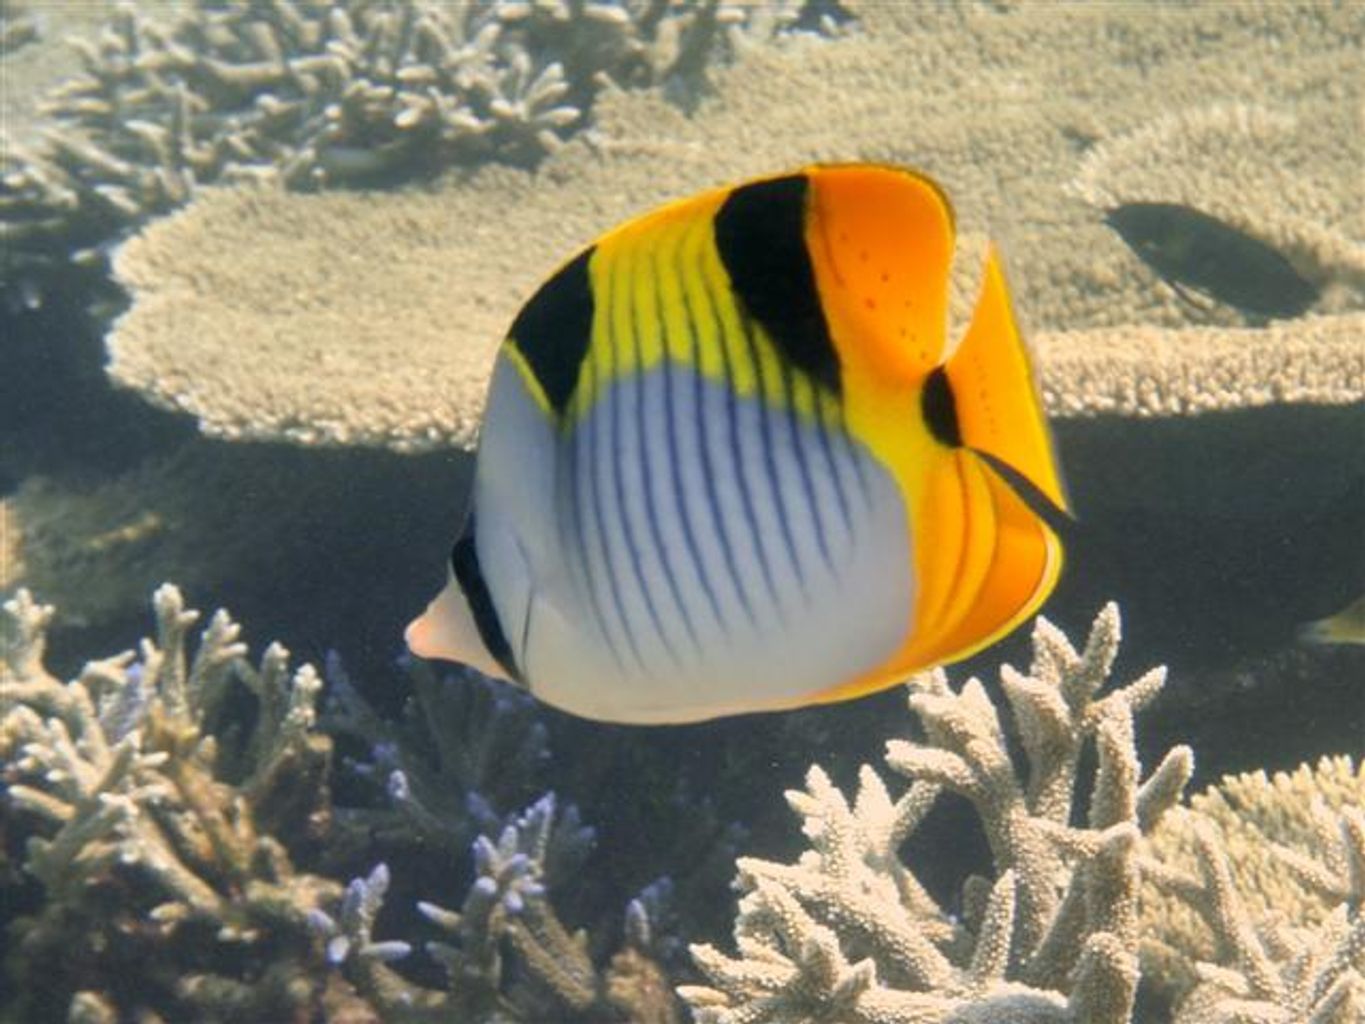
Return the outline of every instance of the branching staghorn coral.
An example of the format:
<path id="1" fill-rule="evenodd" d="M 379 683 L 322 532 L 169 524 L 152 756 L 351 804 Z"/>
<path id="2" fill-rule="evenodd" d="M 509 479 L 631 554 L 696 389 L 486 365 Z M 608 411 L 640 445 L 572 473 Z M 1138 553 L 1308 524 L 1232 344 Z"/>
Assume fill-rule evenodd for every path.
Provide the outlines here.
<path id="1" fill-rule="evenodd" d="M 182 204 L 200 183 L 235 177 L 279 176 L 290 188 L 372 182 L 427 173 L 446 164 L 494 159 L 531 166 L 587 122 L 595 95 L 606 85 L 634 86 L 673 83 L 695 91 L 711 61 L 734 51 L 737 32 L 777 33 L 795 25 L 835 25 L 821 4 L 785 0 L 764 14 L 719 0 L 469 0 L 456 5 L 422 0 L 199 0 L 148 18 L 132 6 L 118 10 L 97 40 L 76 39 L 86 71 L 46 101 L 52 125 L 37 148 L 7 145 L 0 171 L 0 240 L 4 241 L 6 275 L 65 264 L 73 249 L 87 252 L 148 217 Z"/>
<path id="2" fill-rule="evenodd" d="M 1263 772 L 1229 777 L 1191 800 L 1189 809 L 1169 815 L 1145 844 L 1143 859 L 1150 888 L 1144 895 L 1144 973 L 1168 989 L 1178 1005 L 1178 1024 L 1235 1024 L 1240 1021 L 1311 1021 L 1315 1024 L 1347 1024 L 1365 1017 L 1365 794 L 1360 775 L 1350 758 L 1325 759 L 1269 778 Z"/>
<path id="3" fill-rule="evenodd" d="M 1218 938 L 1220 962 L 1195 964 L 1196 984 L 1176 1009 L 1175 1024 L 1288 1024 L 1302 1020 L 1311 1024 L 1354 1024 L 1365 1017 L 1365 844 L 1365 815 L 1356 807 L 1335 818 L 1326 812 L 1319 813 L 1324 843 L 1318 858 L 1280 850 L 1285 868 L 1336 901 L 1336 908 L 1314 927 L 1283 913 L 1254 919 L 1238 890 L 1222 838 L 1208 819 L 1196 823 L 1201 880 L 1154 871 L 1153 882 L 1178 893 L 1189 905 L 1198 909 Z"/>
<path id="4" fill-rule="evenodd" d="M 0 619 L 0 835 L 29 836 L 22 870 L 31 879 L 33 914 L 13 921 L 0 1016 L 104 1023 L 137 1017 L 209 1021 L 312 1019 L 450 1020 L 681 1023 L 682 1012 L 664 963 L 672 959 L 670 937 L 660 932 L 666 883 L 653 885 L 627 907 L 624 945 L 600 964 L 585 931 L 569 931 L 549 901 L 552 885 L 569 892 L 595 840 L 572 806 L 559 809 L 550 793 L 521 813 L 497 813 L 524 788 L 544 752 L 544 731 L 525 705 L 487 687 L 417 674 L 417 700 L 407 722 L 387 727 L 333 663 L 331 721 L 376 750 L 354 766 L 382 776 L 395 811 L 341 811 L 343 824 L 376 828 L 375 838 L 401 850 L 410 870 L 421 852 L 450 866 L 472 847 L 473 879 L 457 911 L 423 903 L 418 910 L 443 936 L 427 944 L 427 957 L 447 975 L 444 988 L 425 988 L 387 965 L 410 954 L 411 943 L 371 937 L 389 882 L 384 865 L 347 886 L 295 866 L 339 856 L 329 792 L 332 739 L 316 731 L 320 679 L 308 665 L 289 674 L 287 652 L 275 643 L 252 665 L 236 624 L 222 611 L 212 617 L 194 649 L 188 637 L 198 617 L 169 584 L 154 594 L 158 633 L 138 651 L 90 663 L 67 684 L 47 672 L 42 659 L 53 611 L 19 590 Z M 19 882 L 0 873 L 0 887 L 7 895 Z"/>
<path id="5" fill-rule="evenodd" d="M 426 952 L 446 974 L 443 989 L 428 988 L 411 981 L 390 965 L 412 953 L 407 942 L 373 940 L 373 929 L 389 884 L 388 868 L 381 863 L 366 877 L 351 881 L 337 917 L 320 910 L 312 914 L 313 926 L 326 939 L 329 959 L 388 1021 L 405 1024 L 458 1020 L 474 1023 L 510 1021 L 605 1021 L 626 1018 L 644 1024 L 678 1024 L 682 1016 L 670 986 L 652 953 L 650 900 L 643 896 L 631 902 L 626 915 L 626 945 L 602 971 L 593 964 L 586 932 L 569 932 L 548 899 L 551 885 L 564 884 L 582 866 L 593 833 L 579 825 L 573 811 L 557 816 L 553 794 L 547 794 L 503 827 L 495 840 L 480 834 L 473 844 L 475 877 L 458 912 L 424 901 L 418 909 L 445 937 L 426 943 Z"/>
<path id="6" fill-rule="evenodd" d="M 357 738 L 369 756 L 345 761 L 352 771 L 384 794 L 380 807 L 342 807 L 335 811 L 336 839 L 344 842 L 346 833 L 367 844 L 418 845 L 450 857 L 465 853 L 478 831 L 499 833 L 508 813 L 532 794 L 537 774 L 549 755 L 546 730 L 530 695 L 482 677 L 469 668 L 439 675 L 428 664 L 407 658 L 403 663 L 414 692 L 397 724 L 380 715 L 356 688 L 337 655 L 329 656 L 326 668 L 328 695 L 322 722 L 329 734 Z"/>
<path id="7" fill-rule="evenodd" d="M 133 652 L 88 663 L 77 678 L 65 684 L 43 668 L 45 634 L 54 613 L 22 591 L 5 604 L 0 665 L 0 760 L 6 785 L 5 820 L 35 822 L 23 868 L 44 887 L 40 911 L 16 923 L 17 949 L 8 971 L 41 971 L 48 980 L 41 993 L 22 983 L 14 985 L 10 1012 L 49 1015 L 60 992 L 72 999 L 71 1012 L 167 1013 L 209 1021 L 288 1017 L 316 1000 L 318 955 L 307 915 L 340 891 L 336 882 L 296 871 L 280 835 L 287 831 L 316 836 L 326 825 L 329 740 L 312 732 L 319 679 L 306 665 L 290 676 L 285 649 L 273 644 L 253 668 L 235 623 L 221 611 L 210 620 L 192 657 L 186 639 L 199 614 L 186 609 L 176 588 L 164 585 L 153 597 L 158 635 Z M 233 687 L 241 684 L 256 698 L 255 723 L 246 736 L 212 732 Z"/>
<path id="8" fill-rule="evenodd" d="M 894 801 L 881 777 L 866 764 L 851 804 L 817 765 L 807 775 L 807 789 L 787 793 L 812 847 L 793 865 L 741 858 L 738 883 L 744 892 L 735 928 L 738 959 L 702 944 L 692 953 L 711 985 L 680 988 L 702 1024 L 758 1024 L 765 1021 L 932 1022 L 1079 1022 L 1121 1024 L 1129 1019 L 1138 978 L 1138 840 L 1176 803 L 1193 767 L 1188 748 L 1175 747 L 1143 781 L 1134 747 L 1133 719 L 1164 684 L 1164 668 L 1155 670 L 1102 696 L 1120 640 L 1117 607 L 1110 605 L 1100 612 L 1080 653 L 1044 618 L 1035 626 L 1033 662 L 1027 675 L 1005 666 L 1000 678 L 1027 767 L 1014 768 L 1000 712 L 974 678 L 955 694 L 939 670 L 911 683 L 909 705 L 925 727 L 925 741 L 888 743 L 887 764 L 913 784 Z M 966 880 L 960 921 L 933 897 L 898 852 L 943 791 L 958 793 L 972 803 L 989 839 L 997 875 Z M 1074 825 L 1082 753 L 1093 743 L 1096 761 L 1085 827 Z"/>

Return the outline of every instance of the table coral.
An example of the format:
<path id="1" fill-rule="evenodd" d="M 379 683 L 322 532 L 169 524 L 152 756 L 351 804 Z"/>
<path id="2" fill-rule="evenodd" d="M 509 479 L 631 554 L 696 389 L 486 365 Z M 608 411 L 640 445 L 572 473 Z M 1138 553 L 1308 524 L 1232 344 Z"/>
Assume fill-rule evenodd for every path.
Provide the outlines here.
<path id="1" fill-rule="evenodd" d="M 1351 402 L 1361 399 L 1360 311 L 1365 305 L 1356 158 L 1330 140 L 1359 134 L 1316 130 L 1348 115 L 1326 97 L 1342 87 L 1359 10 L 1325 10 L 1315 19 L 1281 7 L 1164 9 L 1026 7 L 1002 13 L 967 2 L 959 5 L 868 5 L 857 32 L 835 40 L 796 38 L 747 50 L 742 61 L 715 74 L 715 92 L 689 115 L 654 90 L 604 92 L 595 103 L 595 126 L 548 158 L 534 175 L 495 167 L 418 194 L 298 196 L 256 190 L 209 194 L 125 244 L 115 270 L 135 302 L 108 337 L 110 375 L 160 405 L 192 415 L 214 436 L 331 445 L 377 445 L 404 451 L 472 445 L 494 349 L 527 295 L 558 263 L 620 219 L 706 186 L 784 170 L 810 160 L 874 159 L 918 166 L 944 182 L 967 235 L 998 237 L 1023 318 L 1035 328 L 1054 413 L 1178 414 L 1291 401 Z M 1146 266 L 1070 184 L 1080 175 L 1099 204 L 1137 194 L 1123 182 L 1130 164 L 1157 164 L 1176 177 L 1185 163 L 1216 211 L 1235 205 L 1262 239 L 1279 247 L 1323 288 L 1309 315 L 1262 329 L 1234 306 L 1193 307 Z M 1248 85 L 1228 70 L 1250 64 L 1276 67 L 1254 90 L 1267 107 L 1295 109 L 1294 130 L 1283 136 L 1295 169 L 1294 188 L 1273 189 L 1274 207 L 1223 181 L 1203 151 L 1185 141 L 1153 156 L 1136 143 L 1159 110 L 1245 101 Z M 1237 182 L 1279 180 L 1265 149 L 1239 148 Z M 1123 58 L 1132 37 L 1151 38 L 1140 77 Z M 1203 122 L 1192 113 L 1176 124 L 1196 136 Z"/>
<path id="2" fill-rule="evenodd" d="M 809 771 L 806 790 L 786 794 L 812 847 L 792 866 L 746 857 L 738 862 L 742 898 L 735 926 L 738 959 L 705 944 L 692 949 L 710 984 L 680 989 L 703 1024 L 836 1020 L 876 1022 L 1073 1022 L 1121 1024 L 1129 1019 L 1138 980 L 1138 842 L 1176 802 L 1193 766 L 1189 749 L 1176 747 L 1143 781 L 1134 746 L 1133 720 L 1164 684 L 1164 668 L 1101 696 L 1118 649 L 1118 611 L 1112 604 L 1100 612 L 1080 653 L 1044 618 L 1035 626 L 1033 662 L 1027 674 L 1005 667 L 1000 677 L 1027 769 L 1016 769 L 1005 739 L 1006 724 L 977 679 L 953 692 L 940 670 L 910 684 L 910 707 L 925 729 L 923 742 L 891 741 L 886 764 L 913 783 L 895 800 L 872 767 L 862 766 L 857 796 L 850 802 L 817 766 Z M 963 795 L 975 809 L 991 845 L 996 877 L 971 876 L 963 886 L 960 920 L 930 894 L 898 851 L 944 791 Z M 1083 750 L 1092 745 L 1097 755 L 1084 826 L 1072 824 L 1079 810 Z"/>
<path id="3" fill-rule="evenodd" d="M 283 439 L 302 445 L 375 445 L 405 452 L 474 445 L 494 350 L 521 300 L 560 256 L 625 212 L 647 187 L 638 182 L 623 195 L 590 199 L 585 178 L 534 184 L 506 172 L 428 192 L 361 196 L 342 194 L 297 197 L 258 188 L 208 194 L 127 244 L 116 259 L 119 276 L 138 298 L 108 338 L 111 376 L 160 405 L 195 415 L 205 433 L 233 440 Z M 1364 313 L 1310 316 L 1261 328 L 1137 325 L 1041 331 L 1034 335 L 1048 410 L 1054 416 L 1167 416 L 1295 402 L 1348 404 L 1365 398 Z M 491 205 L 505 212 L 494 222 L 481 213 Z"/>

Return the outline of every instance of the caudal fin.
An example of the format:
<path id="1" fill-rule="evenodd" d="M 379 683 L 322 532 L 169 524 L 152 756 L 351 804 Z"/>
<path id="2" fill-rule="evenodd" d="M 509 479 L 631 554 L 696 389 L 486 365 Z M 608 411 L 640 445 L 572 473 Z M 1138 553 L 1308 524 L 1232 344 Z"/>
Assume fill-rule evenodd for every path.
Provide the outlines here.
<path id="1" fill-rule="evenodd" d="M 1055 586 L 1062 566 L 1062 546 L 1055 527 L 1068 516 L 1068 506 L 1031 361 L 1015 322 L 998 256 L 992 246 L 987 255 L 978 303 L 965 336 L 942 369 L 948 386 L 926 387 L 926 418 L 938 421 L 948 443 L 926 474 L 924 514 L 936 524 L 935 545 L 921 556 L 921 596 L 917 616 L 916 661 L 923 664 L 959 660 L 994 642 L 1035 612 Z"/>
<path id="2" fill-rule="evenodd" d="M 996 250 L 993 245 L 988 249 L 979 300 L 967 331 L 944 368 L 952 389 L 961 444 L 998 460 L 1023 477 L 1059 510 L 1069 510 L 1030 355 L 1018 330 L 1011 307 L 1008 291 Z"/>

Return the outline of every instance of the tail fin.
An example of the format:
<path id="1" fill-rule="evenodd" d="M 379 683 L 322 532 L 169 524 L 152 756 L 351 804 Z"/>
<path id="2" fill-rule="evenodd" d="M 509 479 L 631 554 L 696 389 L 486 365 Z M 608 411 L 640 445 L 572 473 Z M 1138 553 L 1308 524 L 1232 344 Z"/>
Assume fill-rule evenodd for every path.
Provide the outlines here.
<path id="1" fill-rule="evenodd" d="M 1029 354 L 1018 330 L 995 246 L 988 250 L 979 300 L 966 333 L 944 367 L 954 396 L 958 430 L 963 445 L 1004 464 L 1024 479 L 1059 510 L 1067 512 L 1069 508 L 1042 406 L 1041 396 Z"/>
<path id="2" fill-rule="evenodd" d="M 979 300 L 966 334 L 941 371 L 931 373 L 925 385 L 925 420 L 945 447 L 926 477 L 925 516 L 937 525 L 935 545 L 920 558 L 921 598 L 917 616 L 915 661 L 924 664 L 960 660 L 1000 638 L 1036 611 L 1057 583 L 1063 559 L 1058 529 L 1069 519 L 1067 503 L 1030 358 L 1015 323 L 998 257 L 993 247 L 987 253 Z"/>

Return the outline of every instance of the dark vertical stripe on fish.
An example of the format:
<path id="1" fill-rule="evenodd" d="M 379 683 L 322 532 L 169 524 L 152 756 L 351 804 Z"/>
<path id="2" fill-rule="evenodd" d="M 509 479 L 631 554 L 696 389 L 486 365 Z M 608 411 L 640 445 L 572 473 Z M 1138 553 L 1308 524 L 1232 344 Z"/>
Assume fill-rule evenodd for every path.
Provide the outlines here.
<path id="1" fill-rule="evenodd" d="M 817 543 L 826 566 L 833 570 L 833 563 L 828 544 L 819 497 L 814 486 L 804 435 L 797 406 L 796 388 L 804 384 L 809 385 L 814 392 L 814 385 L 806 377 L 797 378 L 791 366 L 783 362 L 782 371 L 783 390 L 787 405 L 787 420 L 791 445 L 796 455 L 801 482 L 816 534 Z M 816 392 L 813 396 L 817 406 L 821 397 Z"/>
<path id="2" fill-rule="evenodd" d="M 961 447 L 963 443 L 952 385 L 943 366 L 938 366 L 927 375 L 921 395 L 921 414 L 931 435 L 942 444 L 953 448 Z"/>
<path id="3" fill-rule="evenodd" d="M 611 404 L 611 418 L 613 485 L 615 503 L 634 577 L 645 605 L 646 611 L 667 653 L 676 664 L 681 664 L 677 652 L 667 635 L 644 571 L 641 553 L 627 502 L 624 478 L 624 439 L 621 427 L 622 405 L 627 395 L 633 392 L 637 408 L 643 403 L 643 376 L 637 360 L 634 386 L 629 388 L 619 374 L 621 345 L 626 341 L 617 336 L 616 304 L 624 301 L 629 315 L 631 340 L 637 354 L 639 349 L 637 312 L 630 280 L 632 268 L 625 261 L 625 254 L 618 254 L 609 269 L 612 285 L 612 303 L 605 311 L 610 354 L 608 374 L 615 392 Z M 644 439 L 638 439 L 643 448 Z"/>
<path id="4" fill-rule="evenodd" d="M 714 217 L 716 246 L 738 300 L 745 311 L 762 325 L 784 358 L 821 385 L 838 395 L 841 386 L 839 362 L 822 306 L 805 237 L 809 181 L 804 175 L 792 175 L 737 187 L 728 196 Z"/>
<path id="5" fill-rule="evenodd" d="M 804 592 L 805 578 L 789 517 L 785 494 L 776 463 L 772 424 L 772 410 L 769 402 L 758 339 L 755 335 L 754 323 L 742 310 L 739 315 L 740 327 L 754 368 L 759 415 L 760 436 L 762 444 L 762 460 L 774 507 L 789 557 Z"/>
<path id="6" fill-rule="evenodd" d="M 640 400 L 637 404 L 636 430 L 640 439 L 643 483 L 647 515 L 653 544 L 659 556 L 671 595 L 694 647 L 698 653 L 702 652 L 701 643 L 675 571 L 670 550 L 663 537 L 654 490 L 653 461 L 650 457 L 651 447 L 648 433 L 643 381 L 644 375 L 641 339 L 641 324 L 636 322 L 634 337 L 634 352 L 640 376 Z M 672 358 L 669 346 L 669 328 L 663 302 L 662 285 L 656 252 L 644 256 L 654 283 L 655 308 L 649 312 L 657 319 L 650 326 L 659 333 L 663 347 L 663 368 L 665 389 L 671 389 Z M 697 571 L 719 622 L 725 626 L 703 565 L 697 563 Z M 696 540 L 690 537 L 691 524 L 688 510 L 685 506 L 678 509 L 684 528 L 684 538 L 692 548 Z M 676 466 L 676 458 L 670 449 L 670 459 Z"/>
<path id="7" fill-rule="evenodd" d="M 574 391 L 583 361 L 590 347 L 594 310 L 594 302 L 589 273 L 589 264 L 595 249 L 590 246 L 547 280 L 519 312 L 509 333 L 539 383 L 553 409 L 562 415 Z"/>
<path id="8" fill-rule="evenodd" d="M 736 389 L 735 367 L 731 357 L 731 340 L 727 336 L 724 323 L 718 308 L 718 298 L 712 294 L 703 271 L 698 274 L 699 286 L 713 323 L 721 353 L 725 384 L 724 388 L 730 457 L 750 539 L 775 608 L 781 616 L 781 606 L 777 599 L 777 593 L 744 466 L 738 419 L 738 395 Z M 749 598 L 736 562 L 731 557 L 731 572 L 735 585 L 750 619 L 756 624 L 756 614 Z"/>

